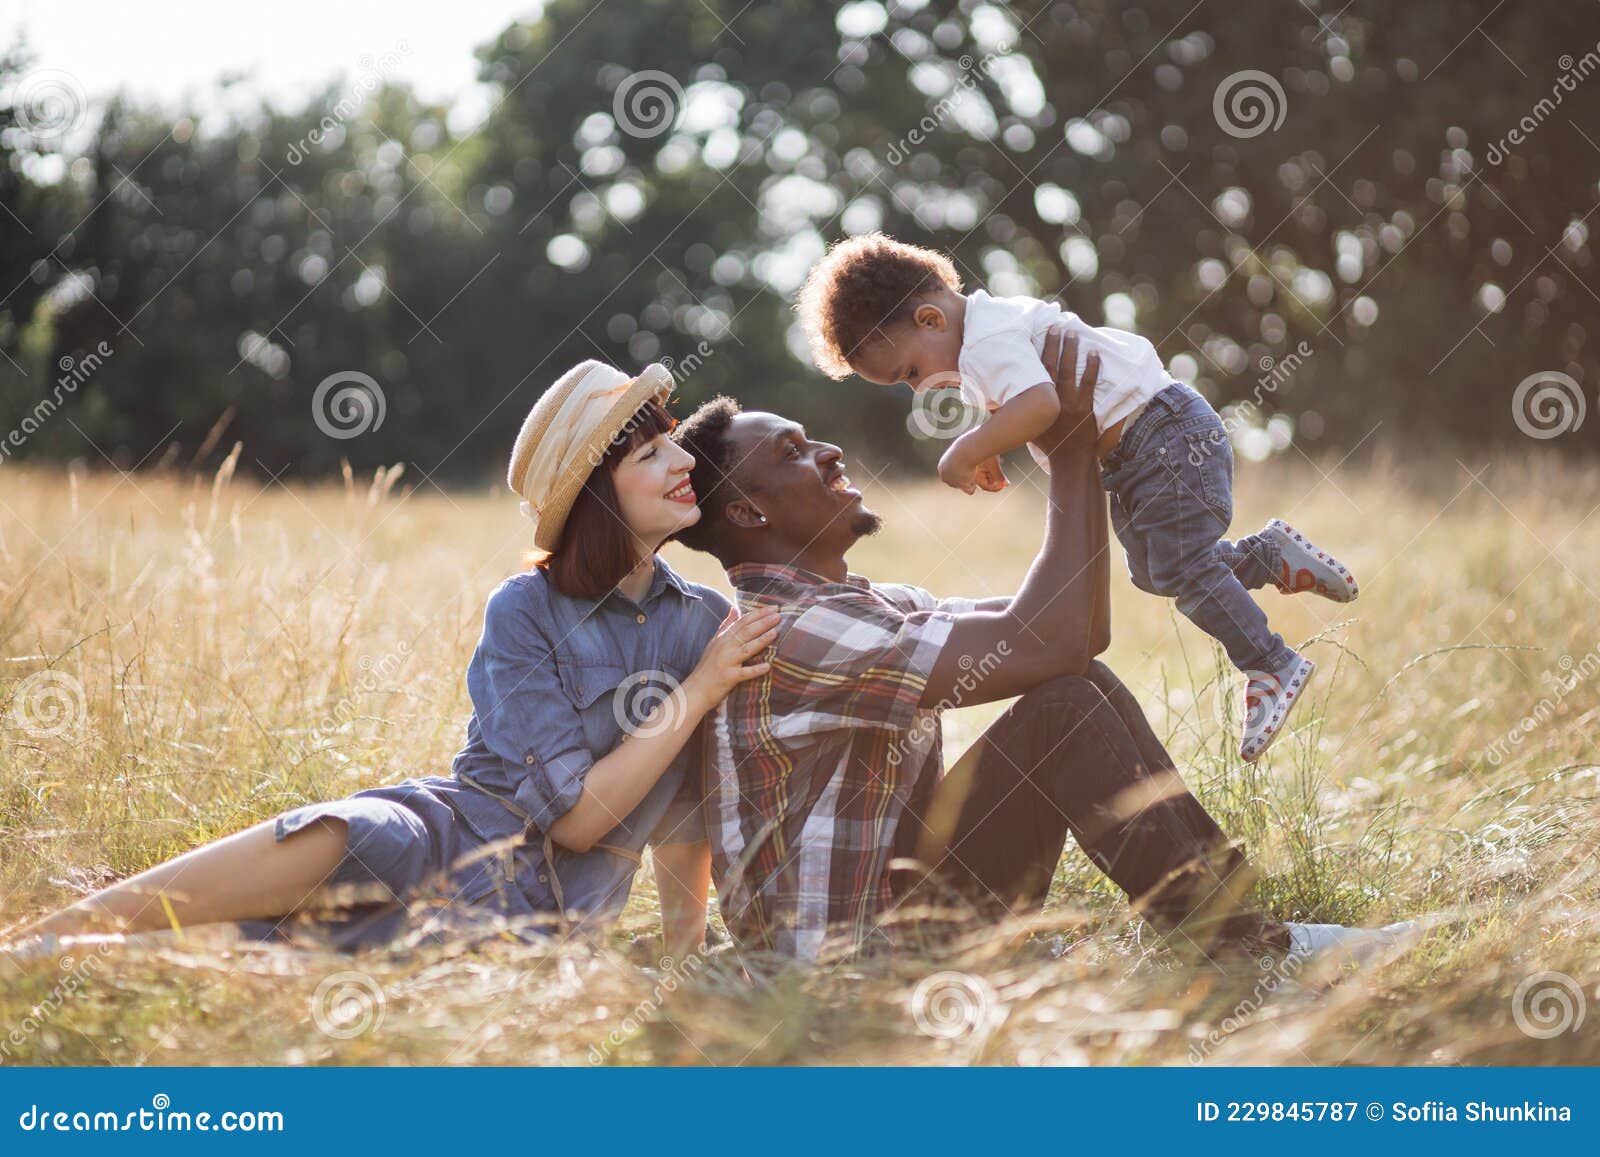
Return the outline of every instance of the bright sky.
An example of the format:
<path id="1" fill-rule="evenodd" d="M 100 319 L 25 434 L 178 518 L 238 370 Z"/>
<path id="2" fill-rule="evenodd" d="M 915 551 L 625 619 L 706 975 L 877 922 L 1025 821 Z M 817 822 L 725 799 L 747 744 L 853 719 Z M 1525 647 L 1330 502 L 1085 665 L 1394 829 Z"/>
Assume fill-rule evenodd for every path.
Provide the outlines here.
<path id="1" fill-rule="evenodd" d="M 538 15 L 540 0 L 269 0 L 263 4 L 218 0 L 6 0 L 0 6 L 0 42 L 10 45 L 24 34 L 37 68 L 62 70 L 75 78 L 94 105 L 118 89 L 164 102 L 211 94 L 219 76 L 245 74 L 249 79 L 231 94 L 226 105 L 236 107 L 247 95 L 266 95 L 291 105 L 339 76 L 352 80 L 385 56 L 398 63 L 381 75 L 410 80 L 425 97 L 474 99 L 476 61 L 471 52 L 516 18 Z"/>

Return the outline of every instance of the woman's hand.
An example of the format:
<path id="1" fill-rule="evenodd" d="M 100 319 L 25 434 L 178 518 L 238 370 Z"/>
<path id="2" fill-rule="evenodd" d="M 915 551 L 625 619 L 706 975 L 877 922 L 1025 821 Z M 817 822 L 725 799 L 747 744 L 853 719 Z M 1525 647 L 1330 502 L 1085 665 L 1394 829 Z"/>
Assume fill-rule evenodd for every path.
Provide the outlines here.
<path id="1" fill-rule="evenodd" d="M 764 675 L 770 670 L 770 663 L 749 661 L 775 642 L 780 615 L 776 608 L 764 607 L 746 614 L 731 608 L 694 669 L 684 682 L 684 690 L 702 713 L 717 705 L 739 683 Z"/>

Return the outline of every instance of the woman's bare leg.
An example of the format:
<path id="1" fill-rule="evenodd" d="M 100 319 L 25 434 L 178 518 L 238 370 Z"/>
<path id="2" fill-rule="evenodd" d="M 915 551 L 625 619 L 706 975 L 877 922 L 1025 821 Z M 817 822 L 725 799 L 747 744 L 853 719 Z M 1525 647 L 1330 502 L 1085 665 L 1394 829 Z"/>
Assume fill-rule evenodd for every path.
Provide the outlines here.
<path id="1" fill-rule="evenodd" d="M 169 928 L 175 918 L 179 926 L 280 917 L 292 913 L 313 896 L 337 868 L 346 850 L 347 826 L 342 820 L 325 818 L 300 830 L 280 843 L 274 837 L 274 820 L 265 822 L 192 851 L 96 893 L 29 926 L 20 935 L 71 935 L 89 932 L 139 932 Z"/>

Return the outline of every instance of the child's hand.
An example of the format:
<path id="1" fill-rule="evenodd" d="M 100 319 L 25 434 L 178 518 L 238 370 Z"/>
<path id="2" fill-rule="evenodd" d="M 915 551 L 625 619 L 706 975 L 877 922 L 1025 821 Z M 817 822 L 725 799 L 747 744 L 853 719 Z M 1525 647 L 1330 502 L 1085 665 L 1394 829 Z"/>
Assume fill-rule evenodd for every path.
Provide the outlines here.
<path id="1" fill-rule="evenodd" d="M 941 457 L 937 468 L 939 477 L 944 483 L 969 495 L 975 493 L 979 465 L 968 463 L 959 446 L 953 444 Z"/>
<path id="2" fill-rule="evenodd" d="M 1005 489 L 1009 484 L 998 455 L 991 457 L 977 465 L 974 476 L 977 486 L 986 492 L 994 493 Z"/>

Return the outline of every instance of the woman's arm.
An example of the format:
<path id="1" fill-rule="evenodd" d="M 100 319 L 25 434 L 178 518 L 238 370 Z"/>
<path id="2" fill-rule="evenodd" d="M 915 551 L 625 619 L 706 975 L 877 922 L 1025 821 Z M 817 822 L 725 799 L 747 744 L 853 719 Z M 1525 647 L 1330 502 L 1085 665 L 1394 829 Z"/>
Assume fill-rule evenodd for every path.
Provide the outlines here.
<path id="1" fill-rule="evenodd" d="M 706 841 L 653 846 L 652 860 L 662 914 L 663 934 L 667 954 L 675 959 L 681 959 L 701 948 L 705 928 L 712 853 Z"/>
<path id="2" fill-rule="evenodd" d="M 621 743 L 586 772 L 578 801 L 547 829 L 554 841 L 577 853 L 587 852 L 638 805 L 689 740 L 705 714 L 715 707 L 735 684 L 765 673 L 769 664 L 746 662 L 771 644 L 776 637 L 777 610 L 768 607 L 741 617 L 732 610 L 691 674 L 674 693 L 661 700 Z"/>

